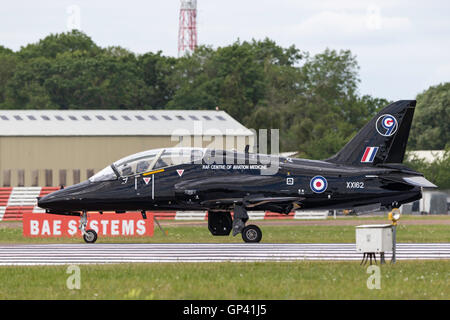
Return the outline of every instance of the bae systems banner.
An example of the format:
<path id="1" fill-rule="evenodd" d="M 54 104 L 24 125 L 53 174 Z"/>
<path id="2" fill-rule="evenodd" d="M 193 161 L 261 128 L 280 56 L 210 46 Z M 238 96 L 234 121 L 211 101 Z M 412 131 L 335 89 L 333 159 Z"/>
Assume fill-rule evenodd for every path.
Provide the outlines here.
<path id="1" fill-rule="evenodd" d="M 152 214 L 147 214 L 147 219 L 143 219 L 141 213 L 130 213 L 124 214 L 106 213 L 102 214 L 96 213 L 88 214 L 88 220 L 87 229 L 92 229 L 96 231 L 99 236 L 119 236 L 130 237 L 153 236 L 154 227 Z M 79 227 L 80 218 L 71 216 L 63 216 L 41 213 L 27 213 L 23 215 L 23 236 L 28 237 L 82 237 L 81 231 L 77 228 Z"/>

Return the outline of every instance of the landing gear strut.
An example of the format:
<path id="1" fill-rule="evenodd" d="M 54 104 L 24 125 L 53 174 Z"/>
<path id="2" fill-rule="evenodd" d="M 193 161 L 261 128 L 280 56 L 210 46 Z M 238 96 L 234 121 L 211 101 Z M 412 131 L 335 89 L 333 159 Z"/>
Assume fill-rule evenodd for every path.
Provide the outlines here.
<path id="1" fill-rule="evenodd" d="M 234 209 L 233 228 L 232 227 L 233 232 L 233 236 L 235 236 L 240 233 L 242 232 L 245 227 L 245 223 L 247 222 L 249 218 L 247 212 L 245 208 L 237 205 L 235 205 Z"/>
<path id="2" fill-rule="evenodd" d="M 79 228 L 81 231 L 83 235 L 83 238 L 86 243 L 95 243 L 97 239 L 97 234 L 95 230 L 89 229 L 86 230 L 87 222 L 87 212 L 85 211 L 83 211 L 80 220 L 80 224 Z"/>
<path id="3" fill-rule="evenodd" d="M 262 237 L 262 232 L 258 226 L 254 225 L 249 225 L 245 226 L 245 224 L 249 218 L 246 210 L 244 207 L 236 205 L 234 209 L 233 230 L 233 236 L 237 235 L 240 232 L 245 243 L 257 243 L 261 241 Z"/>

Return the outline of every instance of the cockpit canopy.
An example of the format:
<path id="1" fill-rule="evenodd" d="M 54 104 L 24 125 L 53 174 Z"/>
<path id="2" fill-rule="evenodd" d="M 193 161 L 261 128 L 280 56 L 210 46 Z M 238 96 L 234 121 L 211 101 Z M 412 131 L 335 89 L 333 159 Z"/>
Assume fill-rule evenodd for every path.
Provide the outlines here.
<path id="1" fill-rule="evenodd" d="M 120 177 L 126 177 L 164 168 L 177 165 L 194 162 L 201 161 L 205 154 L 206 149 L 202 148 L 166 148 L 162 149 L 154 149 L 134 154 L 121 159 L 113 163 L 112 165 L 105 168 L 93 176 L 89 180 L 92 182 L 114 180 Z"/>

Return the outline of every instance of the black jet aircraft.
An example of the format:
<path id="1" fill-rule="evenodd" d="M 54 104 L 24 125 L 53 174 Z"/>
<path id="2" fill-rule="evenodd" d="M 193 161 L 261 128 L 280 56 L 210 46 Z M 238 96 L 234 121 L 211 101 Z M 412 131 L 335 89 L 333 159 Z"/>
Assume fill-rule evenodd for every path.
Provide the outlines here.
<path id="1" fill-rule="evenodd" d="M 416 101 L 398 101 L 387 106 L 367 124 L 333 157 L 321 161 L 280 157 L 272 155 L 249 153 L 247 147 L 245 153 L 197 148 L 166 148 L 141 152 L 122 159 L 107 167 L 86 181 L 57 191 L 38 199 L 38 206 L 45 209 L 48 214 L 80 215 L 80 228 L 86 242 L 96 242 L 97 236 L 94 230 L 87 230 L 87 211 L 114 211 L 118 213 L 129 211 L 140 211 L 145 219 L 147 211 L 169 210 L 208 211 L 208 228 L 213 235 L 241 234 L 244 242 L 259 242 L 263 236 L 261 230 L 255 225 L 246 225 L 249 210 L 266 210 L 288 215 L 292 210 L 311 209 L 357 209 L 371 204 L 390 209 L 397 208 L 401 205 L 421 198 L 422 187 L 436 187 L 419 173 L 402 165 Z"/>

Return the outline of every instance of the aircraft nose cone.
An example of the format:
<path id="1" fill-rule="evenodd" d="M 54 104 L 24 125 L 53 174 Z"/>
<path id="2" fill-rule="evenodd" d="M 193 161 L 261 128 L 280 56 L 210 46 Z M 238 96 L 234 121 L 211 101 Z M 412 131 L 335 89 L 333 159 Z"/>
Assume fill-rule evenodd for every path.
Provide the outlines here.
<path id="1" fill-rule="evenodd" d="M 80 201 L 85 195 L 89 190 L 85 190 L 89 186 L 89 182 L 82 182 L 82 183 L 64 188 L 53 192 L 45 196 L 38 198 L 37 205 L 41 208 L 49 210 L 58 211 L 63 211 L 67 210 L 76 205 L 77 207 Z"/>
<path id="2" fill-rule="evenodd" d="M 38 199 L 37 203 L 40 208 L 47 209 L 55 209 L 59 207 L 65 202 L 67 202 L 69 194 L 68 192 L 69 188 L 65 188 L 67 189 L 61 189 L 39 198 Z"/>
<path id="3" fill-rule="evenodd" d="M 45 209 L 51 209 L 51 205 L 54 201 L 56 197 L 54 195 L 50 194 L 47 195 L 43 197 L 38 198 L 38 203 L 37 201 L 38 207 Z"/>

